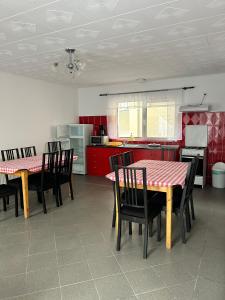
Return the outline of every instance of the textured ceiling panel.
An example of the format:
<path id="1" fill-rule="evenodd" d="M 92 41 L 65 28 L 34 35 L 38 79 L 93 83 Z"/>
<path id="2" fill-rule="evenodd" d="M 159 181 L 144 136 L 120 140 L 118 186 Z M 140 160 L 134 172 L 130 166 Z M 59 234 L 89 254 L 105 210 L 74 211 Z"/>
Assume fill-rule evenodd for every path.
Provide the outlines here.
<path id="1" fill-rule="evenodd" d="M 225 0 L 103 0 L 0 0 L 0 70 L 51 81 L 83 86 L 131 81 L 140 78 L 154 79 L 225 72 Z M 79 74 L 72 76 L 66 72 L 65 65 L 68 58 L 64 50 L 68 47 L 76 48 L 79 58 L 86 63 L 86 68 Z M 59 68 L 53 68 L 54 62 L 59 62 Z"/>

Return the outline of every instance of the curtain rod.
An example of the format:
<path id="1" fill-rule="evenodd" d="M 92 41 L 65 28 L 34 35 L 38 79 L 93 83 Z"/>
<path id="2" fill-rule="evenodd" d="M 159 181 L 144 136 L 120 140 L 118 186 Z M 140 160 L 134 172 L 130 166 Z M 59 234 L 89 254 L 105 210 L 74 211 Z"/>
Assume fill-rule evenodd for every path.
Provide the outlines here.
<path id="1" fill-rule="evenodd" d="M 133 94 L 144 93 L 157 92 L 166 91 L 179 90 L 183 90 L 192 89 L 196 87 L 194 86 L 190 86 L 188 87 L 174 88 L 166 89 L 152 90 L 140 91 L 132 92 L 128 92 L 112 93 L 104 93 L 98 95 L 100 96 L 105 96 L 120 95 Z"/>

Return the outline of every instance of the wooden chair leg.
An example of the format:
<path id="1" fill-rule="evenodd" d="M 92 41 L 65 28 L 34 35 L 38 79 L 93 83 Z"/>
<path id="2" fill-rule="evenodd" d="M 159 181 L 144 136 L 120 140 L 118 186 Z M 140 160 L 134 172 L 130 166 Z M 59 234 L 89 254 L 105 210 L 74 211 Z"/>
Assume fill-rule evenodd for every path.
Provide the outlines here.
<path id="1" fill-rule="evenodd" d="M 121 220 L 119 217 L 118 222 L 118 230 L 117 243 L 116 250 L 119 251 L 120 251 L 121 243 Z"/>
<path id="2" fill-rule="evenodd" d="M 70 188 L 71 200 L 74 200 L 74 196 L 73 191 L 72 181 L 70 179 L 69 184 Z"/>
<path id="3" fill-rule="evenodd" d="M 18 195 L 16 191 L 15 196 L 15 217 L 18 217 Z"/>
<path id="4" fill-rule="evenodd" d="M 157 217 L 157 241 L 161 241 L 161 215 L 160 213 Z"/>
<path id="5" fill-rule="evenodd" d="M 148 246 L 148 233 L 149 227 L 147 223 L 145 224 L 144 233 L 144 245 L 143 254 L 143 258 L 145 259 L 147 258 Z"/>
<path id="6" fill-rule="evenodd" d="M 142 235 L 142 224 L 139 224 L 139 235 Z"/>
<path id="7" fill-rule="evenodd" d="M 129 222 L 129 235 L 132 235 L 132 222 Z"/>

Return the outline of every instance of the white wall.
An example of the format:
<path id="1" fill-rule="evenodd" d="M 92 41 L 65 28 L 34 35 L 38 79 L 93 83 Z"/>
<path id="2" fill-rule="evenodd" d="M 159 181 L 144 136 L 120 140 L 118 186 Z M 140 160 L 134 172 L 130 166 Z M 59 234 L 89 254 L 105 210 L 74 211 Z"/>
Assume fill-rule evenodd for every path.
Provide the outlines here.
<path id="1" fill-rule="evenodd" d="M 83 116 L 94 115 L 106 115 L 107 111 L 107 97 L 100 97 L 99 94 L 102 93 L 129 92 L 132 91 L 138 91 L 156 89 L 161 89 L 174 88 L 186 86 L 195 86 L 195 89 L 185 91 L 184 104 L 196 104 L 200 103 L 204 92 L 208 94 L 205 100 L 205 104 L 209 104 L 211 107 L 211 111 L 225 111 L 225 74 L 217 74 L 215 75 L 210 75 L 190 77 L 186 77 L 169 79 L 161 80 L 149 81 L 141 84 L 133 83 L 129 83 L 117 85 L 106 86 L 102 86 L 87 88 L 81 88 L 78 90 L 79 100 L 79 115 Z"/>
<path id="2" fill-rule="evenodd" d="M 46 142 L 49 141 L 54 133 L 53 126 L 65 123 L 72 123 L 77 121 L 78 111 L 78 98 L 77 89 L 66 86 L 49 83 L 40 80 L 36 80 L 20 76 L 4 73 L 0 73 L 0 149 L 4 149 L 8 148 L 35 145 L 39 153 L 44 151 Z"/>

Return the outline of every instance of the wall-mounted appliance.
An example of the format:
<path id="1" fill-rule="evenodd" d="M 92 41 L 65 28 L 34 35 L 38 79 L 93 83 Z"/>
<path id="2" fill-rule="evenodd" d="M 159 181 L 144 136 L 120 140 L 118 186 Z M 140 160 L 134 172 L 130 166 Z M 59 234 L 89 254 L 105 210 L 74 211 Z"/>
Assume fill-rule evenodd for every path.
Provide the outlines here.
<path id="1" fill-rule="evenodd" d="M 209 111 L 209 106 L 204 104 L 203 103 L 207 95 L 208 94 L 204 93 L 201 101 L 199 104 L 191 105 L 186 105 L 180 106 L 179 111 L 182 112 L 205 112 Z"/>

